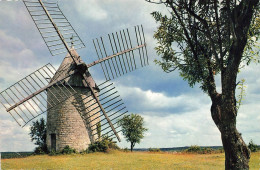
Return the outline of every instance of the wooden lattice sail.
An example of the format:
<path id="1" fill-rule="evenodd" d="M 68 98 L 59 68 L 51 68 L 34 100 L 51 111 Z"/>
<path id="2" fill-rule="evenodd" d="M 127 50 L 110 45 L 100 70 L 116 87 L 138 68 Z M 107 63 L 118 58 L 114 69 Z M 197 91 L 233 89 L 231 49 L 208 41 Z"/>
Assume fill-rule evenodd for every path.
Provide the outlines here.
<path id="1" fill-rule="evenodd" d="M 60 150 L 68 145 L 80 151 L 86 149 L 90 143 L 104 136 L 115 137 L 120 141 L 118 133 L 121 128 L 117 126 L 117 122 L 127 111 L 122 100 L 113 86 L 113 84 L 108 81 L 132 71 L 140 66 L 142 67 L 148 65 L 148 59 L 144 32 L 142 26 L 136 26 L 132 29 L 126 29 L 110 34 L 105 38 L 102 37 L 92 40 L 99 60 L 87 64 L 81 59 L 76 50 L 77 49 L 86 47 L 80 38 L 60 9 L 56 1 L 52 0 L 23 0 L 26 7 L 49 50 L 52 55 L 67 54 L 57 71 L 51 64 L 45 65 L 26 77 L 0 93 L 0 100 L 3 105 L 20 126 L 24 126 L 39 115 L 47 112 L 47 141 L 48 149 Z M 89 72 L 89 68 L 100 64 L 106 79 L 104 83 L 97 85 Z"/>

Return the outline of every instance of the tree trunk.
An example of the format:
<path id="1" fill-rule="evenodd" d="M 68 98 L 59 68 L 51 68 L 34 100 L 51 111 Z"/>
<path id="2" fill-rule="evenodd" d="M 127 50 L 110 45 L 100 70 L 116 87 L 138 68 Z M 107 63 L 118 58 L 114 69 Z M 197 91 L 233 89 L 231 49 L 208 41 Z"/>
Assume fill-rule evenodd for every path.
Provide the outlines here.
<path id="1" fill-rule="evenodd" d="M 248 165 L 250 157 L 250 152 L 243 140 L 241 135 L 237 130 L 235 126 L 235 124 L 231 123 L 233 124 L 228 123 L 222 131 L 221 134 L 222 141 L 225 152 L 225 168 L 229 170 L 232 169 L 249 169 L 249 165 Z"/>
<path id="2" fill-rule="evenodd" d="M 237 131 L 236 126 L 236 112 L 235 103 L 231 101 L 232 102 L 223 102 L 222 96 L 219 93 L 216 99 L 212 101 L 211 111 L 212 117 L 216 125 L 220 131 L 221 133 L 221 138 L 225 153 L 225 169 L 227 170 L 242 169 L 244 170 L 249 169 L 249 165 L 248 165 L 250 157 L 250 151 L 245 143 L 242 138 L 241 134 Z"/>
<path id="3" fill-rule="evenodd" d="M 131 143 L 131 153 L 133 150 L 134 145 L 132 141 Z"/>

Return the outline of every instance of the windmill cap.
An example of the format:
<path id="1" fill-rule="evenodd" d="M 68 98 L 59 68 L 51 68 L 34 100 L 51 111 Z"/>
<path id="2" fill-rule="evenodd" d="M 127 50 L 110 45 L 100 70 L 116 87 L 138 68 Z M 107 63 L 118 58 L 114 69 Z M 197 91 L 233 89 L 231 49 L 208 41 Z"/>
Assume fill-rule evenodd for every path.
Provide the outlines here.
<path id="1" fill-rule="evenodd" d="M 71 53 L 74 57 L 80 61 L 80 66 L 79 68 L 73 60 L 69 53 L 66 56 L 63 60 L 61 64 L 53 77 L 50 82 L 51 83 L 58 80 L 61 83 L 66 84 L 66 83 L 72 86 L 77 87 L 85 87 L 82 81 L 83 80 L 82 73 L 87 71 L 87 69 L 86 65 L 82 60 L 74 48 L 72 46 L 71 51 Z M 79 72 L 77 72 L 69 77 L 68 77 L 63 80 L 62 79 L 67 76 L 68 76 L 69 72 L 75 70 L 76 68 L 78 69 L 80 68 Z M 93 80 L 92 86 L 95 87 L 96 87 L 95 83 Z M 91 76 L 89 73 L 88 75 L 91 77 Z"/>

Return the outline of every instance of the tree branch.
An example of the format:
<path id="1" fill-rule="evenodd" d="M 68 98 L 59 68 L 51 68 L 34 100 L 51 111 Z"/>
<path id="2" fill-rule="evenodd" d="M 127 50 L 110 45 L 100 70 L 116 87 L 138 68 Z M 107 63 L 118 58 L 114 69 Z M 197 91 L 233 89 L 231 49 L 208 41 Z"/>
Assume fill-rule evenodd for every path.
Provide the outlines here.
<path id="1" fill-rule="evenodd" d="M 223 57 L 224 57 L 222 49 L 222 40 L 220 31 L 220 27 L 218 10 L 217 0 L 214 0 L 214 7 L 216 19 L 217 31 L 218 36 L 218 40 L 220 55 L 220 70 L 223 71 Z"/>
<path id="2" fill-rule="evenodd" d="M 180 16 L 173 5 L 171 5 L 173 4 L 169 2 L 169 5 L 172 9 L 175 15 L 177 16 L 178 20 L 180 23 L 184 31 L 185 36 L 187 39 L 187 41 L 189 45 L 190 46 L 195 59 L 195 60 L 200 72 L 201 72 L 202 77 L 203 75 L 202 68 L 199 62 L 197 54 L 194 48 L 194 44 L 193 44 L 186 28 L 185 25 L 182 20 Z"/>
<path id="3" fill-rule="evenodd" d="M 203 24 L 206 29 L 206 35 L 208 38 L 210 42 L 212 49 L 213 52 L 216 60 L 219 66 L 220 66 L 220 61 L 216 52 L 217 51 L 213 40 L 211 36 L 210 30 L 208 25 L 207 21 L 199 16 L 193 11 L 189 8 L 188 9 L 187 4 L 184 4 L 184 6 L 186 10 L 190 15 L 194 17 Z"/>

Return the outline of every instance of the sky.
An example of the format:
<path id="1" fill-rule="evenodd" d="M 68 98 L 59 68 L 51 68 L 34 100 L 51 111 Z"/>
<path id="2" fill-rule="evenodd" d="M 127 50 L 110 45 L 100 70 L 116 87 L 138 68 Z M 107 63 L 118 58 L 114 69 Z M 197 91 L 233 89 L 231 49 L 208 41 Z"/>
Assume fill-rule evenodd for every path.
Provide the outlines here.
<path id="1" fill-rule="evenodd" d="M 148 51 L 150 65 L 136 70 L 112 81 L 115 85 L 125 103 L 129 112 L 138 114 L 144 117 L 145 125 L 148 130 L 145 135 L 140 144 L 136 144 L 135 148 L 154 148 L 177 147 L 196 145 L 205 146 L 222 146 L 221 136 L 211 117 L 210 109 L 211 103 L 210 98 L 200 90 L 198 85 L 192 88 L 179 76 L 179 72 L 165 73 L 159 66 L 154 64 L 153 60 L 159 58 L 154 49 L 157 41 L 152 38 L 157 26 L 150 13 L 156 10 L 161 10 L 165 15 L 169 12 L 164 6 L 147 3 L 143 0 L 65 0 L 59 2 L 60 7 L 70 22 L 85 44 L 86 48 L 78 50 L 78 52 L 84 61 L 88 63 L 97 59 L 92 42 L 92 39 L 126 28 L 142 24 L 144 28 Z M 51 56 L 45 44 L 24 5 L 21 1 L 16 1 L 10 2 L 0 1 L 0 91 L 4 90 L 17 81 L 44 65 L 50 63 L 58 67 L 65 56 Z M 247 145 L 251 139 L 257 144 L 260 144 L 260 116 L 259 112 L 260 108 L 260 76 L 260 67 L 254 63 L 247 67 L 243 68 L 239 74 L 238 80 L 245 79 L 246 90 L 244 99 L 240 108 L 237 119 L 237 127 Z M 20 127 L 4 109 L 0 105 L 0 152 L 13 151 L 32 151 L 35 147 L 28 134 L 30 126 Z M 104 78 L 100 68 L 96 67 L 90 70 L 90 71 L 95 80 L 102 82 Z M 131 146 L 124 140 L 117 144 L 123 148 Z M 217 83 L 219 91 L 221 83 Z M 219 81 L 219 76 L 215 78 Z"/>

